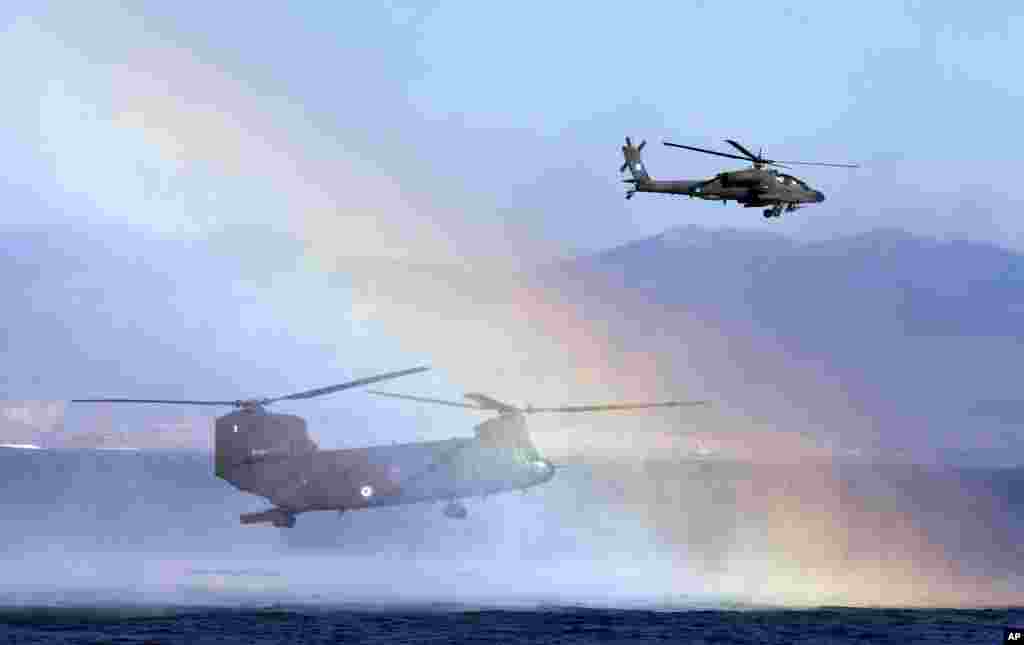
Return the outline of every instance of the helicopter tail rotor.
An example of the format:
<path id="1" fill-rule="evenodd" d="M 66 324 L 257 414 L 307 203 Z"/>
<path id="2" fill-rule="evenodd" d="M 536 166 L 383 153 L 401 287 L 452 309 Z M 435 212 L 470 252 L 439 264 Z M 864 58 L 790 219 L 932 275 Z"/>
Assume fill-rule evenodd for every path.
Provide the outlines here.
<path id="1" fill-rule="evenodd" d="M 644 139 L 638 146 L 634 146 L 630 137 L 625 137 L 625 145 L 621 148 L 623 153 L 624 161 L 619 170 L 620 173 L 629 171 L 632 178 L 624 180 L 627 183 L 631 183 L 635 186 L 626 192 L 626 199 L 631 199 L 633 195 L 645 185 L 651 181 L 651 178 L 647 171 L 641 156 L 641 152 L 647 143 Z"/>

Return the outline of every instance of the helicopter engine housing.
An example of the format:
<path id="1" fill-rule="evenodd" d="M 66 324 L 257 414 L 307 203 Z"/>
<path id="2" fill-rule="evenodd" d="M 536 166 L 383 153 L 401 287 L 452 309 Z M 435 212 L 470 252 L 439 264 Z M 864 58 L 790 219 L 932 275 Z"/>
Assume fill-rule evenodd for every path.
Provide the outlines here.
<path id="1" fill-rule="evenodd" d="M 520 414 L 504 414 L 494 418 L 490 419 L 479 424 L 474 428 L 474 433 L 479 440 L 485 443 L 497 446 L 514 446 L 524 441 L 530 441 L 526 428 L 525 418 Z"/>
<path id="2" fill-rule="evenodd" d="M 305 419 L 294 415 L 268 413 L 260 409 L 253 410 L 243 409 L 218 418 L 215 423 L 215 475 L 229 481 L 235 480 L 234 471 L 241 466 L 252 465 L 264 461 L 310 454 L 318 449 L 317 444 L 309 436 Z"/>
<path id="3" fill-rule="evenodd" d="M 721 184 L 725 187 L 751 187 L 760 185 L 763 180 L 763 175 L 760 171 L 754 170 L 742 170 L 740 171 L 722 173 L 719 177 Z"/>

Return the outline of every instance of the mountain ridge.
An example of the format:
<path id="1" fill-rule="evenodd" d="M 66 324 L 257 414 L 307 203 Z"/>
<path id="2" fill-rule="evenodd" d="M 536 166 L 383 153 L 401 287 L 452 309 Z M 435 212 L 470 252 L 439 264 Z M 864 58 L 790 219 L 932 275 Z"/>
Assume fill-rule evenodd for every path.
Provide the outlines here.
<path id="1" fill-rule="evenodd" d="M 1016 391 L 1015 365 L 1024 358 L 1024 288 L 1024 256 L 990 244 L 924 237 L 886 228 L 824 241 L 800 242 L 774 232 L 706 228 L 689 225 L 541 269 L 537 279 L 581 311 L 585 319 L 608 335 L 607 342 L 628 352 L 646 351 L 672 365 L 688 352 L 686 327 L 672 328 L 684 318 L 715 330 L 723 341 L 694 364 L 701 369 L 730 361 L 739 362 L 719 380 L 722 394 L 734 388 L 732 379 L 753 379 L 746 391 L 789 387 L 778 406 L 810 407 L 819 395 L 805 390 L 809 382 L 786 384 L 788 367 L 759 357 L 771 353 L 833 377 L 853 408 L 881 421 L 885 442 L 901 436 L 902 450 L 937 443 L 947 456 L 983 445 L 993 460 L 1024 454 L 1017 428 L 1024 413 Z M 14 235 L 13 252 L 0 258 L 0 275 L 12 305 L 2 345 L 8 367 L 6 396 L 37 391 L 43 374 L 58 376 L 58 390 L 79 388 L 75 374 L 61 371 L 74 360 L 101 371 L 110 382 L 123 378 L 119 365 L 69 334 L 64 322 L 42 310 L 78 293 L 93 312 L 83 321 L 91 338 L 107 338 L 106 321 L 122 324 L 124 303 L 146 302 L 145 320 L 157 320 L 167 298 L 178 298 L 183 287 L 160 272 L 176 263 L 176 244 L 140 241 L 125 260 L 107 251 L 107 243 L 71 232 L 46 236 Z M 222 345 L 199 321 L 172 338 L 153 343 L 150 328 L 118 330 L 119 342 L 164 367 L 160 376 L 173 396 L 180 389 L 175 374 L 206 375 L 196 390 L 231 389 L 217 384 L 222 377 L 189 356 L 207 350 L 213 357 Z M 153 278 L 150 293 L 123 295 L 103 287 L 127 265 L 144 267 Z M 481 278 L 475 287 L 482 304 L 506 300 L 505 291 Z M 47 342 L 15 345 L 14 338 L 41 331 Z M 12 439 L 27 440 L 26 428 L 11 423 Z M 828 424 L 827 405 L 810 423 Z M 430 279 L 446 283 L 449 269 Z M 193 349 L 187 354 L 175 349 L 182 343 Z M 67 293 L 68 279 L 81 286 Z M 748 414 L 766 414 L 755 405 Z M 984 400 L 1004 403 L 978 407 Z M 658 344 L 666 335 L 674 342 Z"/>

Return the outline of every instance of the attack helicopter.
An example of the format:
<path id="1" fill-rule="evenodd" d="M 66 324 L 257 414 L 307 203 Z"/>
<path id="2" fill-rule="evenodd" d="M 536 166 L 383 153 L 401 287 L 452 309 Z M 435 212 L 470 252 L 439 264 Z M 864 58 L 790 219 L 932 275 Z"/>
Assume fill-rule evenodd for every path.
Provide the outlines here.
<path id="1" fill-rule="evenodd" d="M 481 395 L 465 395 L 477 405 L 398 395 L 388 395 L 481 410 L 496 410 L 500 415 L 475 427 L 475 437 L 322 451 L 308 433 L 306 420 L 299 416 L 267 412 L 266 407 L 280 401 L 307 399 L 425 371 L 430 368 L 420 367 L 273 398 L 241 400 L 185 400 L 109 398 L 75 399 L 71 403 L 144 403 L 235 407 L 234 411 L 217 418 L 214 425 L 214 474 L 236 488 L 267 499 L 273 506 L 264 511 L 239 515 L 241 524 L 269 523 L 275 527 L 292 528 L 298 514 L 313 511 L 343 511 L 430 501 L 447 501 L 443 514 L 457 519 L 468 515 L 459 499 L 527 488 L 546 482 L 554 476 L 556 465 L 542 458 L 526 433 L 524 415 L 536 412 L 578 412 L 687 405 L 681 402 L 520 409 Z"/>
<path id="2" fill-rule="evenodd" d="M 787 164 L 850 168 L 859 168 L 857 164 L 847 164 L 812 162 L 782 161 L 764 158 L 762 150 L 756 155 L 734 140 L 724 140 L 743 156 L 663 141 L 665 146 L 690 150 L 712 155 L 752 162 L 752 166 L 746 169 L 722 172 L 708 179 L 692 180 L 655 180 L 649 175 L 641 157 L 646 140 L 635 147 L 627 136 L 622 151 L 624 160 L 619 173 L 629 170 L 631 178 L 622 181 L 634 185 L 626 193 L 626 199 L 631 199 L 636 192 L 668 193 L 709 200 L 735 201 L 747 208 L 769 206 L 762 212 L 765 218 L 779 217 L 783 212 L 792 212 L 807 205 L 824 202 L 825 195 L 793 175 L 780 172 L 774 167 L 788 168 Z"/>

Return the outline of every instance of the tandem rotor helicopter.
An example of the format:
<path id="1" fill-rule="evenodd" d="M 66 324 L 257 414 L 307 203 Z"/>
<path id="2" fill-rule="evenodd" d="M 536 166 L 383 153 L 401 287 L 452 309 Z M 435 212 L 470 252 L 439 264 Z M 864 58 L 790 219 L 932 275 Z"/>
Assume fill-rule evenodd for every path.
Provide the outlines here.
<path id="1" fill-rule="evenodd" d="M 541 456 L 526 430 L 525 415 L 544 412 L 589 412 L 708 404 L 704 401 L 568 406 L 551 408 L 515 407 L 478 393 L 464 396 L 474 404 L 379 392 L 373 394 L 497 413 L 496 417 L 476 425 L 474 437 L 322 451 L 308 433 L 306 420 L 299 416 L 266 412 L 266 406 L 279 401 L 306 399 L 425 371 L 425 366 L 273 398 L 234 400 L 74 399 L 72 403 L 144 403 L 217 406 L 232 406 L 237 409 L 214 420 L 214 474 L 240 490 L 266 498 L 274 506 L 265 511 L 240 515 L 241 524 L 269 523 L 276 527 L 294 527 L 297 514 L 313 511 L 346 511 L 378 506 L 402 505 L 430 501 L 445 501 L 444 515 L 461 520 L 468 514 L 460 499 L 524 489 L 550 481 L 557 466 Z"/>
<path id="2" fill-rule="evenodd" d="M 634 185 L 626 194 L 626 199 L 631 199 L 636 192 L 645 192 L 675 194 L 710 200 L 735 201 L 747 208 L 769 206 L 762 212 L 765 218 L 779 217 L 783 212 L 792 212 L 807 205 L 824 202 L 824 193 L 813 189 L 798 177 L 777 171 L 774 167 L 787 168 L 785 164 L 853 168 L 860 165 L 812 162 L 781 161 L 763 158 L 762 154 L 755 155 L 737 142 L 729 139 L 725 141 L 744 156 L 667 142 L 663 142 L 666 146 L 690 150 L 712 155 L 752 162 L 752 168 L 719 173 L 710 179 L 694 180 L 655 180 L 650 177 L 640 155 L 646 140 L 635 147 L 627 136 L 622 151 L 625 160 L 620 169 L 620 173 L 629 170 L 632 178 L 622 181 Z"/>

